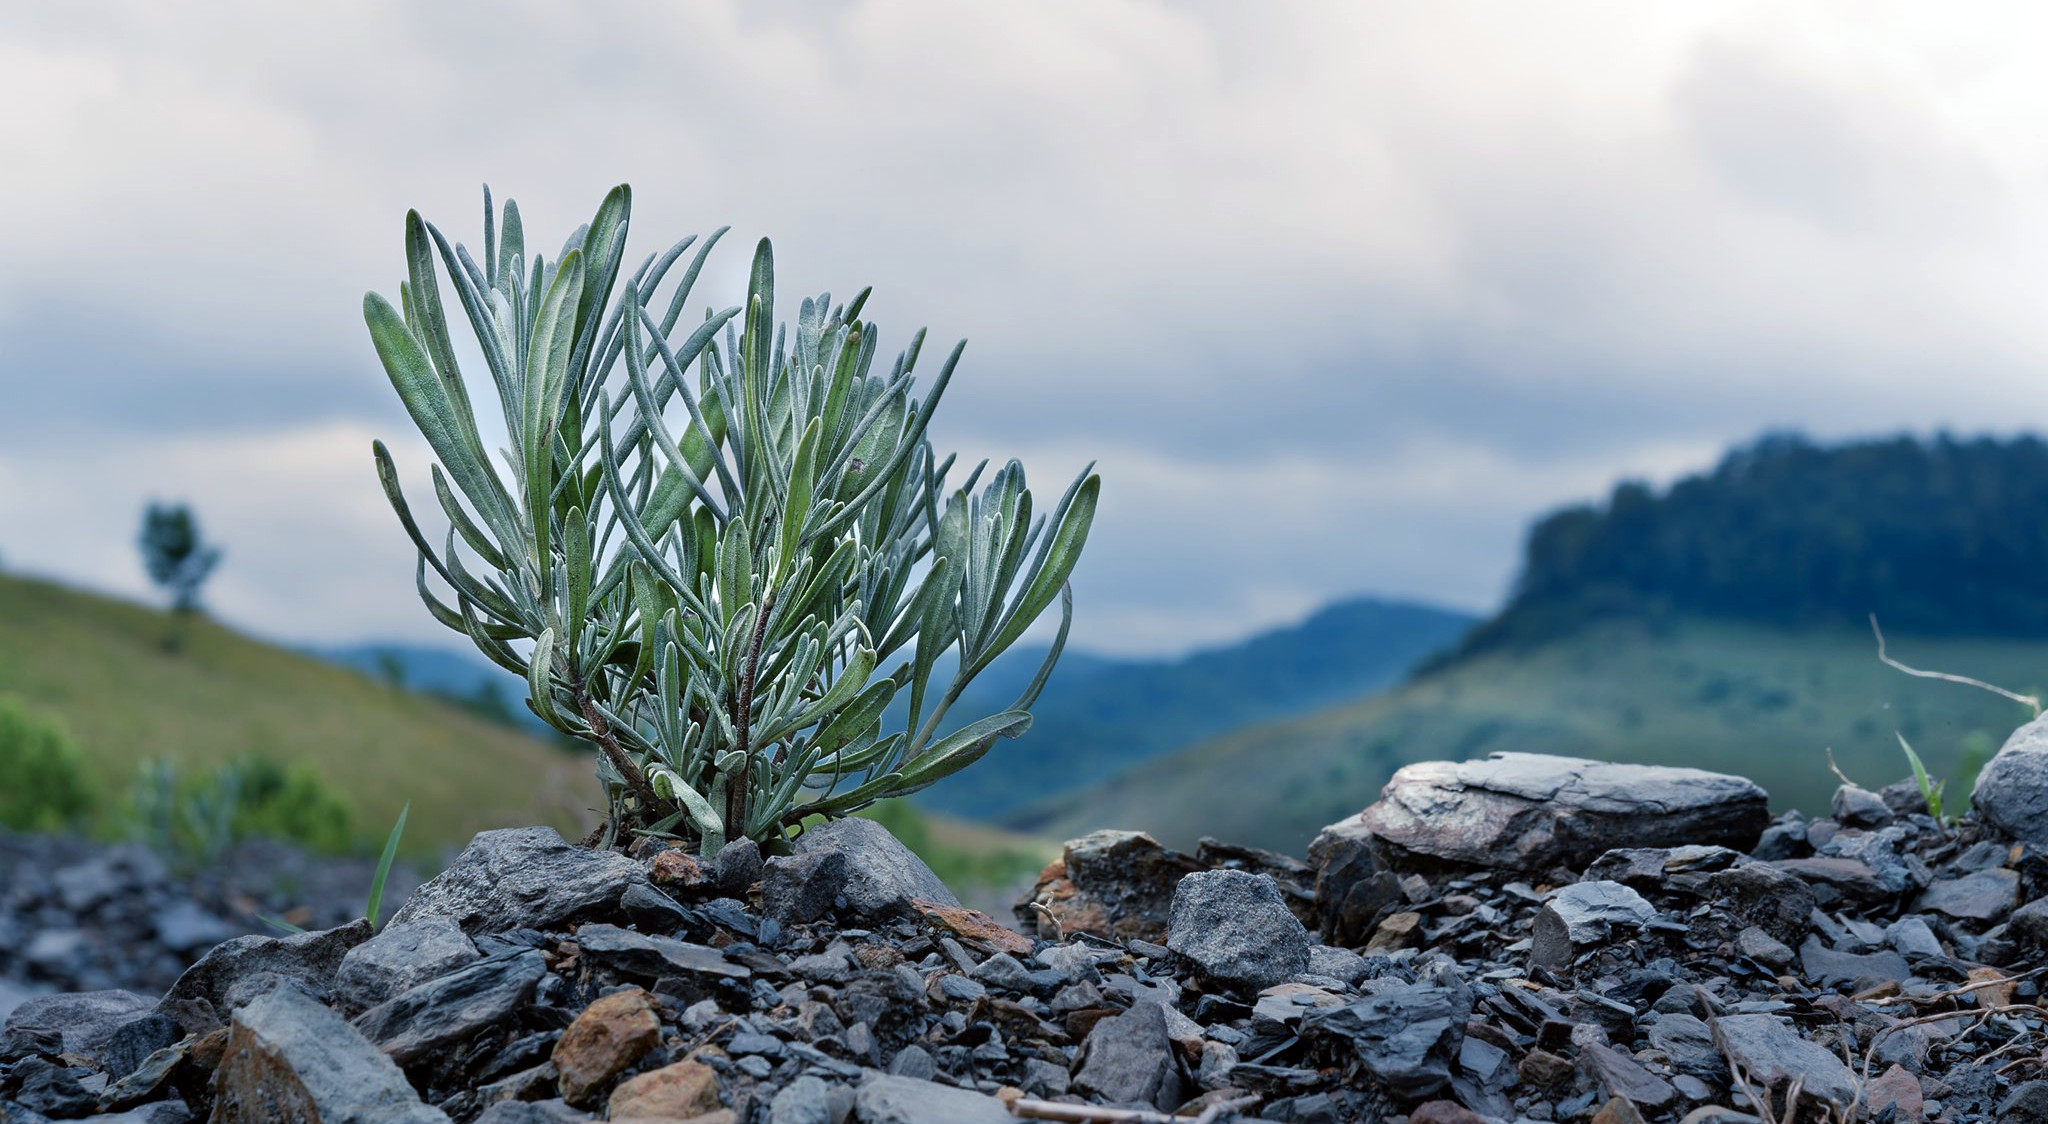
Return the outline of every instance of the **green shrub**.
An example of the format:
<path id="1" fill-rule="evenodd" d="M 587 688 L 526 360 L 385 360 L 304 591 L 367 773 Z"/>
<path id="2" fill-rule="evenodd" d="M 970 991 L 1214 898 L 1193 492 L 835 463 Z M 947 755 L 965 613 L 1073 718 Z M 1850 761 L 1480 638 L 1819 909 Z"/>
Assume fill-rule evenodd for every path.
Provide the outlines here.
<path id="1" fill-rule="evenodd" d="M 363 841 L 355 830 L 350 806 L 311 766 L 301 762 L 288 767 L 254 754 L 225 762 L 213 768 L 186 774 L 173 762 L 152 759 L 142 763 L 131 794 L 122 833 L 145 842 L 167 857 L 193 866 L 212 862 L 236 842 L 253 837 L 274 838 L 328 854 L 361 849 Z"/>
<path id="2" fill-rule="evenodd" d="M 884 375 L 875 369 L 876 325 L 859 319 L 868 292 L 839 307 L 827 295 L 802 301 L 795 326 L 777 326 L 772 248 L 758 243 L 745 303 L 683 324 L 691 289 L 720 230 L 699 248 L 664 299 L 663 282 L 695 241 L 688 238 L 621 279 L 632 193 L 617 187 L 551 263 L 529 250 L 515 204 L 496 223 L 487 191 L 481 261 L 413 213 L 406 220 L 407 275 L 395 304 L 371 293 L 363 305 L 372 340 L 395 389 L 435 455 L 433 493 L 450 529 L 438 550 L 412 516 L 387 449 L 374 445 L 380 481 L 418 553 L 418 587 L 431 614 L 528 682 L 528 706 L 554 728 L 595 743 L 613 827 L 696 837 L 709 855 L 729 836 L 778 837 L 810 815 L 841 815 L 927 786 L 981 757 L 998 737 L 1021 735 L 1072 622 L 1069 580 L 1092 523 L 1100 480 L 1084 469 L 1049 515 L 1036 514 L 1021 464 L 974 468 L 957 488 L 927 439 L 928 424 L 965 344 L 956 345 L 923 398 L 913 397 L 921 331 Z M 1058 600 L 1061 628 L 1038 675 L 1009 709 L 941 735 L 963 689 Z M 501 468 L 478 429 L 442 298 L 437 256 L 488 370 L 510 443 Z M 909 702 L 905 728 L 885 731 L 883 715 L 898 692 Z M 959 671 L 934 693 L 932 671 L 951 652 Z"/>
<path id="3" fill-rule="evenodd" d="M 93 786 L 83 756 L 58 724 L 34 716 L 12 700 L 0 699 L 0 826 L 23 831 L 74 830 L 84 825 L 94 809 Z"/>

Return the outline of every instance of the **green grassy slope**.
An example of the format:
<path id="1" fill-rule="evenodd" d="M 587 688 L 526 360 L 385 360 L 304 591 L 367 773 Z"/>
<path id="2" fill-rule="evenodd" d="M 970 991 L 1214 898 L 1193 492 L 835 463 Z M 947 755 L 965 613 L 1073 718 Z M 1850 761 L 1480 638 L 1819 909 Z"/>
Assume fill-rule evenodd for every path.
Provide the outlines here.
<path id="1" fill-rule="evenodd" d="M 204 619 L 192 621 L 182 651 L 167 653 L 161 643 L 171 625 L 166 613 L 40 581 L 0 576 L 0 692 L 64 723 L 97 771 L 104 796 L 124 798 L 138 762 L 152 756 L 200 766 L 255 752 L 285 764 L 307 760 L 351 802 L 359 830 L 380 836 L 406 801 L 412 802 L 407 849 L 458 845 L 479 829 L 544 822 L 574 832 L 598 795 L 586 762 L 503 726 L 481 721 L 442 701 L 396 691 L 351 671 L 250 639 Z"/>
<path id="2" fill-rule="evenodd" d="M 1416 760 L 1468 758 L 1496 750 L 1522 750 L 1707 768 L 1749 776 L 1770 791 L 1774 807 L 1824 811 L 1835 783 L 1824 755 L 1830 747 L 1847 775 L 1871 787 L 1908 775 L 1893 731 L 1905 733 L 1936 778 L 1953 774 L 1968 742 L 1988 751 L 2030 715 L 2024 708 L 1981 691 L 1906 676 L 1879 664 L 1868 632 L 1799 632 L 1690 620 L 1651 629 L 1635 624 L 1607 623 L 1526 651 L 1499 650 L 1469 658 L 1392 692 L 1297 719 L 1254 727 L 1157 760 L 1113 780 L 1010 819 L 1011 826 L 1065 838 L 1106 825 L 1150 830 L 1170 845 L 1188 846 L 1201 834 L 1300 853 L 1317 829 L 1370 803 L 1395 768 Z M 2020 691 L 2048 681 L 2048 641 L 1893 638 L 1890 653 L 1911 665 L 1974 676 Z"/>

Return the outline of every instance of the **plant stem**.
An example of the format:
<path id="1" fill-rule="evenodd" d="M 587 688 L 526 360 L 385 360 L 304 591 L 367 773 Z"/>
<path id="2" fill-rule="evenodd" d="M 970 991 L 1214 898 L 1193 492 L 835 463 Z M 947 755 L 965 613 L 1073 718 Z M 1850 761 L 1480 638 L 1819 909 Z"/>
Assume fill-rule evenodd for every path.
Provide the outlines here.
<path id="1" fill-rule="evenodd" d="M 574 698 L 600 749 L 625 780 L 628 787 L 642 804 L 645 814 L 652 815 L 660 803 L 644 773 L 619 744 L 608 722 L 595 705 L 583 680 L 573 680 Z"/>
<path id="2" fill-rule="evenodd" d="M 729 836 L 748 834 L 746 818 L 750 773 L 750 734 L 751 712 L 759 661 L 768 620 L 774 605 L 776 592 L 771 589 L 765 594 L 752 636 L 747 661 L 743 670 L 735 705 L 735 720 L 740 758 L 739 768 L 728 792 L 725 819 Z"/>

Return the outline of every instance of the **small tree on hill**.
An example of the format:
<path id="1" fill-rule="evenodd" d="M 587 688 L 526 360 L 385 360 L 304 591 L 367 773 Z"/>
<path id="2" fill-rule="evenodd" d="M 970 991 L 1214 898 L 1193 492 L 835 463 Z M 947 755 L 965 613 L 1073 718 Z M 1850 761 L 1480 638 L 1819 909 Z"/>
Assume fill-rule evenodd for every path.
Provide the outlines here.
<path id="1" fill-rule="evenodd" d="M 152 581 L 171 596 L 173 612 L 180 619 L 198 612 L 200 589 L 219 561 L 222 553 L 220 547 L 203 543 L 196 519 L 185 504 L 161 504 L 152 502 L 145 511 L 139 542 L 144 565 Z M 175 631 L 165 639 L 165 648 L 176 650 L 182 637 Z"/>

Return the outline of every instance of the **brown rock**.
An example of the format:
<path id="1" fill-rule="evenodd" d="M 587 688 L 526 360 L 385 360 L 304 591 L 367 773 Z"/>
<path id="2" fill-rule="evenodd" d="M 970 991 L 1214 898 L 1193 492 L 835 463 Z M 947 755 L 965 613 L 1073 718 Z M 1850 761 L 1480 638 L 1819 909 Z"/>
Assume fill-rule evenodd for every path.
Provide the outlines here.
<path id="1" fill-rule="evenodd" d="M 1532 1049 L 1518 1065 L 1518 1074 L 1523 1081 L 1539 1088 L 1547 1088 L 1561 1083 L 1573 1075 L 1576 1067 L 1570 1060 L 1542 1049 Z"/>
<path id="2" fill-rule="evenodd" d="M 614 1121 L 636 1118 L 687 1119 L 718 1111 L 721 1105 L 716 1072 L 701 1062 L 686 1060 L 638 1075 L 620 1084 L 608 1100 L 608 1115 Z"/>
<path id="3" fill-rule="evenodd" d="M 1977 986 L 1976 994 L 1980 1007 L 2000 1007 L 2009 1005 L 2013 1002 L 2016 984 L 2006 973 L 1990 966 L 1980 966 L 1969 970 L 1967 974 L 1968 984 Z"/>
<path id="4" fill-rule="evenodd" d="M 1921 1124 L 1925 1113 L 1922 1089 L 1918 1078 L 1899 1065 L 1895 1064 L 1865 1087 L 1865 1100 L 1868 1111 L 1874 1119 L 1888 1107 L 1893 1107 L 1895 1124 Z"/>
<path id="5" fill-rule="evenodd" d="M 709 875 L 700 861 L 683 851 L 671 848 L 662 851 L 655 856 L 650 865 L 649 878 L 655 885 L 693 888 L 703 884 L 709 880 Z"/>
<path id="6" fill-rule="evenodd" d="M 1453 1101 L 1440 1099 L 1424 1103 L 1408 1115 L 1410 1124 L 1486 1124 L 1485 1119 L 1469 1109 Z"/>
<path id="7" fill-rule="evenodd" d="M 1606 1103 L 1592 1118 L 1592 1124 L 1644 1124 L 1644 1119 L 1634 1104 L 1624 1097 L 1616 1096 Z"/>
<path id="8" fill-rule="evenodd" d="M 652 997 L 644 989 L 632 988 L 605 996 L 590 1005 L 565 1029 L 551 1056 L 559 1071 L 558 1088 L 565 1101 L 580 1108 L 596 1104 L 598 1092 L 620 1073 L 658 1046 L 660 1023 L 654 1011 Z"/>
<path id="9" fill-rule="evenodd" d="M 1023 934 L 1003 925 L 988 915 L 979 911 L 918 898 L 913 904 L 929 925 L 943 929 L 963 939 L 977 942 L 994 950 L 1027 957 L 1033 950 L 1034 942 Z"/>
<path id="10" fill-rule="evenodd" d="M 1401 912 L 1390 915 L 1381 922 L 1366 946 L 1365 953 L 1369 955 L 1394 951 L 1416 944 L 1423 919 L 1418 912 Z"/>

